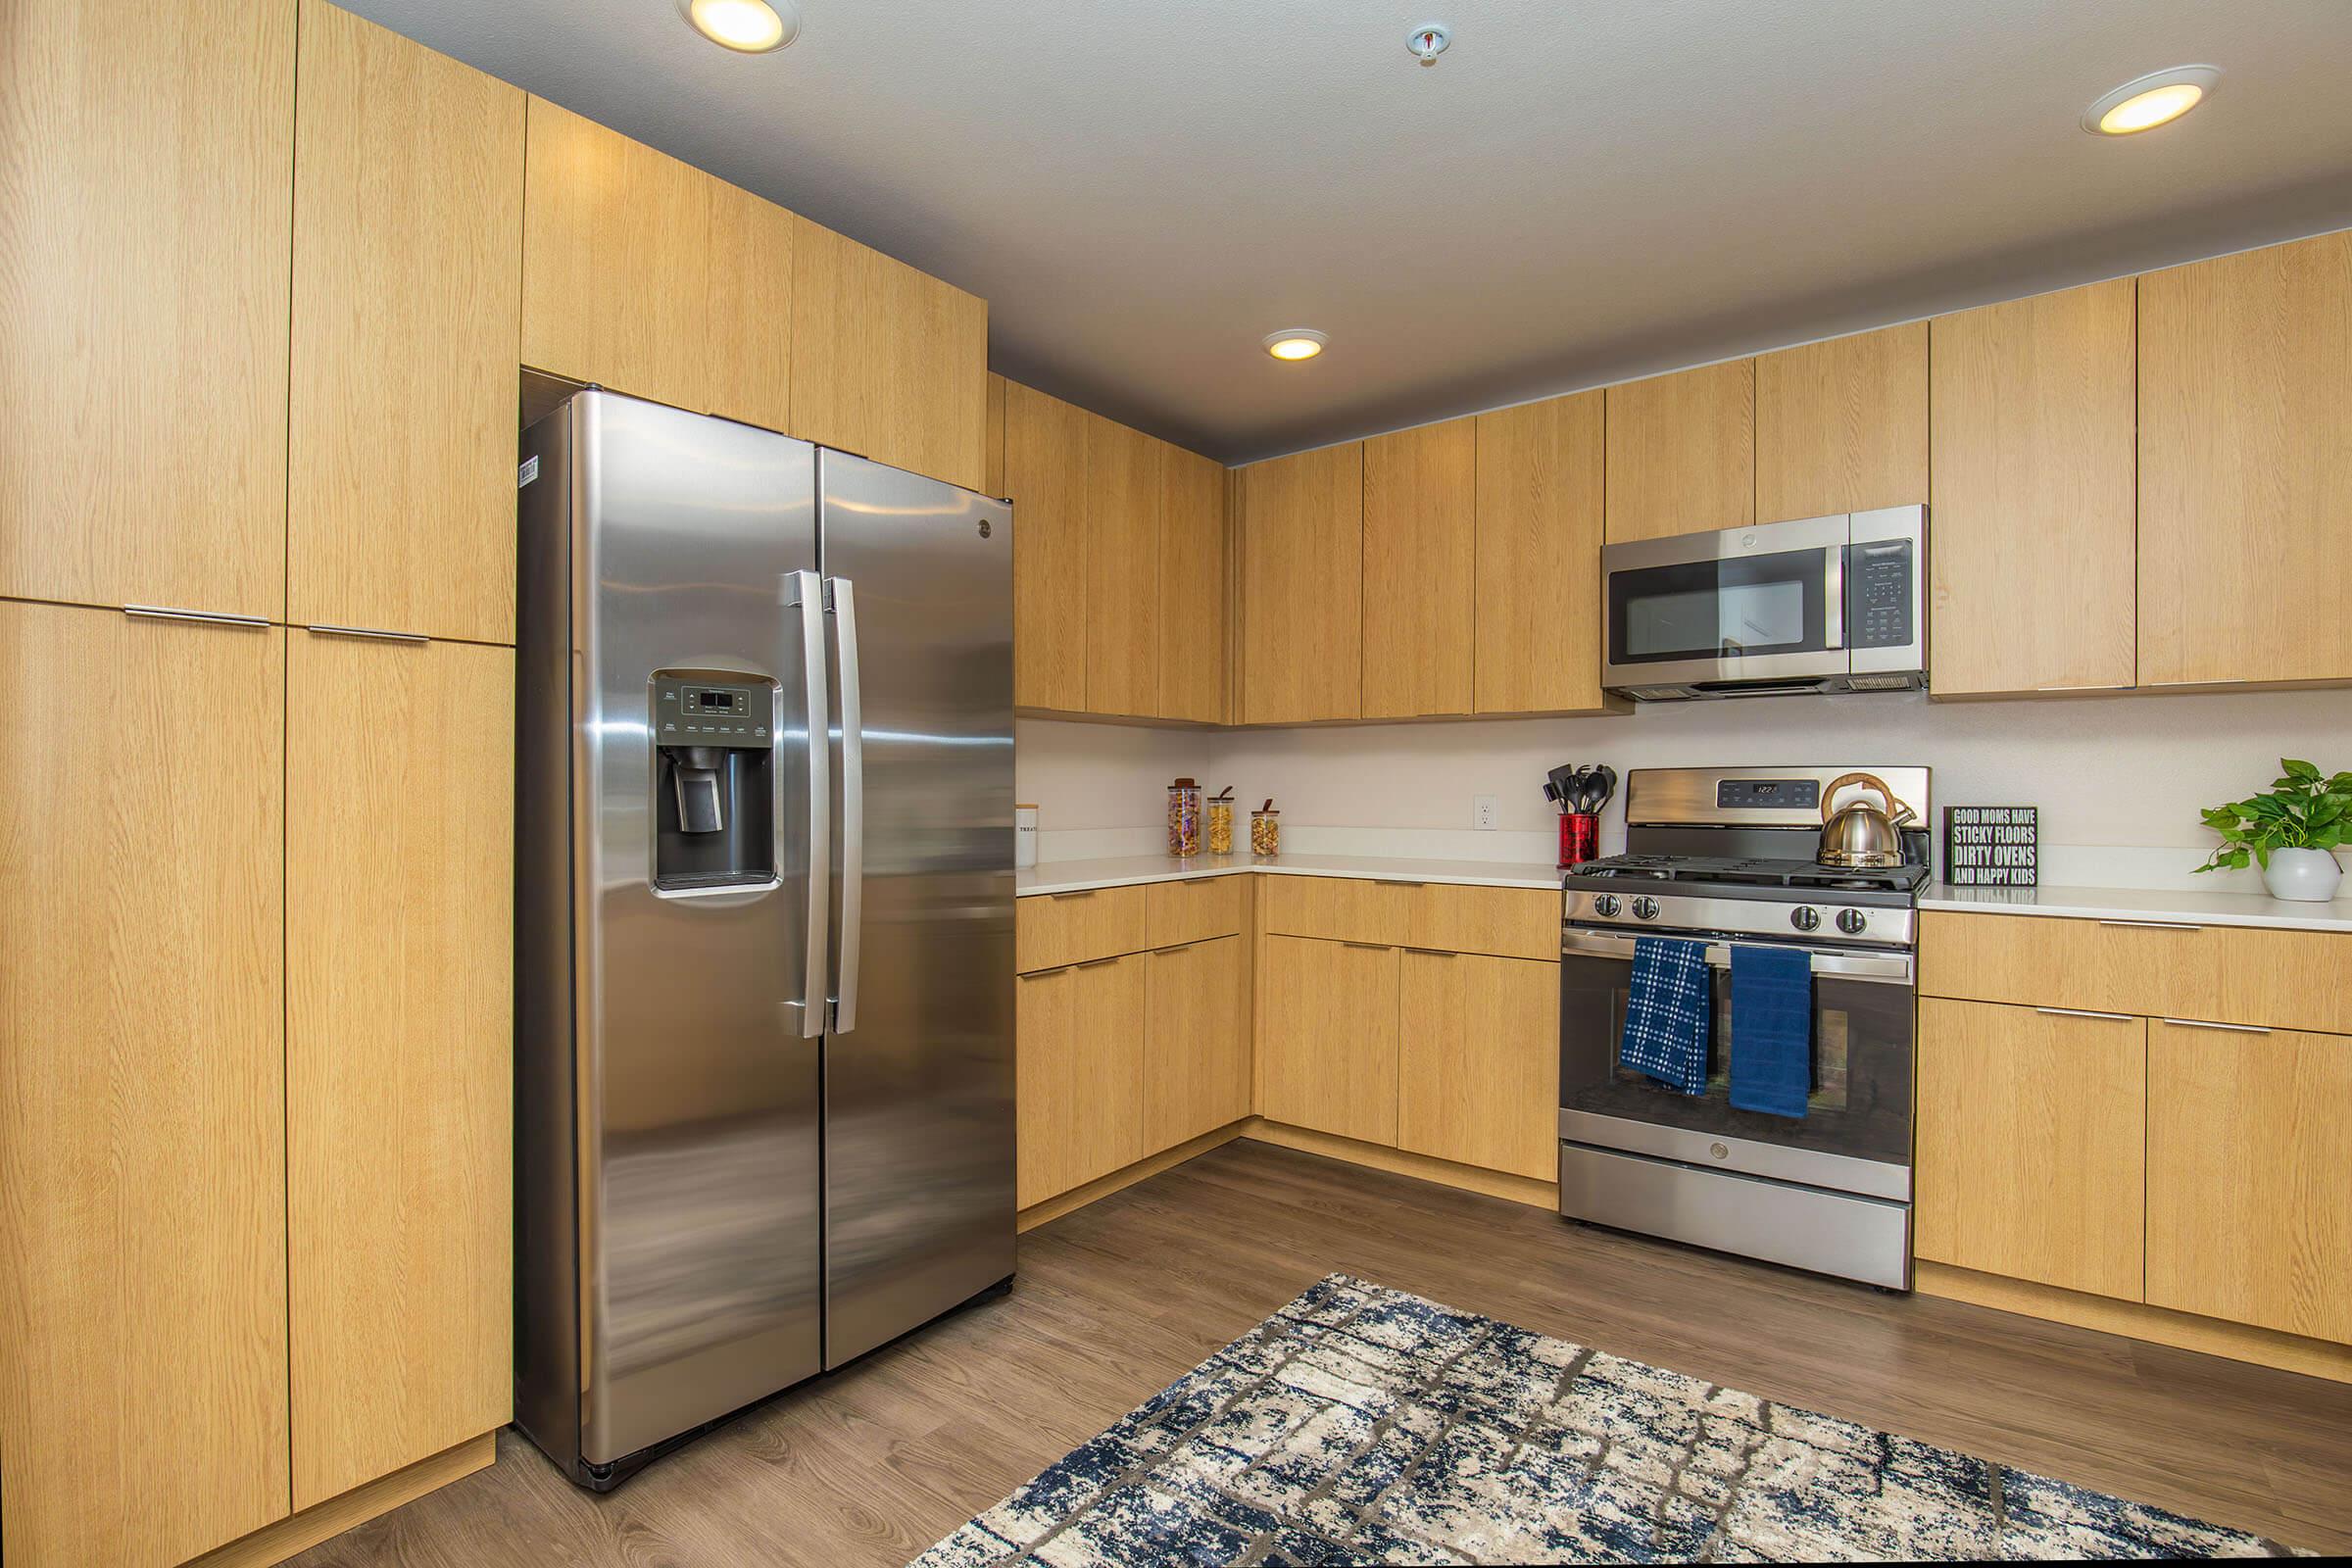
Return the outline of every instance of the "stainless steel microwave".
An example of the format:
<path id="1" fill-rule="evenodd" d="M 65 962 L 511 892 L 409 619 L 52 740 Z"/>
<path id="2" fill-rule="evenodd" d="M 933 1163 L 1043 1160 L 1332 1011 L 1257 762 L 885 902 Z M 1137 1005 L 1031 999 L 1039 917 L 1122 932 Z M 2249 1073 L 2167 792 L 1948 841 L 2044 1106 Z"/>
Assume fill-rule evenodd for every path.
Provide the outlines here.
<path id="1" fill-rule="evenodd" d="M 1649 701 L 1817 692 L 1910 690 L 1926 686 L 1924 575 L 1927 540 L 1926 507 L 1912 505 L 1605 546 L 1602 554 L 1604 617 L 1603 685 L 1615 694 Z"/>

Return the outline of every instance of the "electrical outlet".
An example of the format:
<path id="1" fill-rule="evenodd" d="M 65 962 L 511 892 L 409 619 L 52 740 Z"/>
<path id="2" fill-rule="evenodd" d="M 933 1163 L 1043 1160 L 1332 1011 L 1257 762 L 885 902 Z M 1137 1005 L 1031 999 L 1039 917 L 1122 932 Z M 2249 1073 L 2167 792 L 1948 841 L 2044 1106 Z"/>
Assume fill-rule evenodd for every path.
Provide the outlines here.
<path id="1" fill-rule="evenodd" d="M 1474 796 L 1474 827 L 1480 830 L 1494 830 L 1497 828 L 1497 797 L 1491 795 Z"/>

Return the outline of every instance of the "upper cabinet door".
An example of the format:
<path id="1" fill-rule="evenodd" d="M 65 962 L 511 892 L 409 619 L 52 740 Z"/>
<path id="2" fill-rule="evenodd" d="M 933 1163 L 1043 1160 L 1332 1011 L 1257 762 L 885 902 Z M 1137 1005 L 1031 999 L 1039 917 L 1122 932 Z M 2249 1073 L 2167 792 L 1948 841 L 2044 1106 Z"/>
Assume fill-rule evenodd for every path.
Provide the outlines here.
<path id="1" fill-rule="evenodd" d="M 1934 463 L 1929 562 L 1933 613 L 1931 688 L 1938 697 L 2129 688 L 2134 680 L 2134 283 L 2125 278 L 1939 318 L 1932 323 Z"/>
<path id="2" fill-rule="evenodd" d="M 1161 450 L 1164 505 L 1159 574 L 1159 717 L 1213 723 L 1224 721 L 1227 576 L 1225 469 L 1215 462 L 1170 445 Z"/>
<path id="3" fill-rule="evenodd" d="M 297 119 L 287 612 L 289 619 L 503 643 L 514 639 L 514 418 L 522 206 L 524 97 L 518 90 L 319 0 L 303 0 Z"/>
<path id="4" fill-rule="evenodd" d="M 1260 463 L 1240 470 L 1243 519 L 1242 723 L 1297 722 L 1360 716 L 1363 443 L 1350 443 Z"/>
<path id="5" fill-rule="evenodd" d="M 1475 561 L 1477 419 L 1460 418 L 1372 438 L 1363 445 L 1362 514 L 1361 715 L 1369 718 L 1466 713 L 1471 710 Z"/>
<path id="6" fill-rule="evenodd" d="M 110 8 L 55 0 L 7 5 L 0 53 L 0 594 L 100 605 L 149 604 L 276 618 L 283 613 L 289 255 L 296 20 L 294 0 L 186 0 L 141 13 L 129 26 Z"/>
<path id="7" fill-rule="evenodd" d="M 1599 685 L 1603 392 L 1592 391 L 1479 416 L 1476 420 L 1476 572 L 1474 708 L 1480 713 L 1537 712 L 1602 709 L 1606 705 Z"/>
<path id="8" fill-rule="evenodd" d="M 1772 521 L 1924 503 L 1929 492 L 1928 325 L 1916 322 L 1766 354 L 1755 361 L 1755 520 Z"/>
<path id="9" fill-rule="evenodd" d="M 1001 376 L 991 373 L 987 378 L 987 397 L 984 444 L 984 494 L 1002 498 L 1005 493 L 1004 463 L 1006 381 Z"/>
<path id="10" fill-rule="evenodd" d="M 792 404 L 795 435 L 974 490 L 983 486 L 987 387 L 986 302 L 803 219 L 794 238 Z"/>
<path id="11" fill-rule="evenodd" d="M 707 331 L 709 380 L 702 407 L 710 413 L 776 431 L 794 433 L 790 396 L 794 329 L 795 247 L 801 223 L 791 212 L 734 186 L 713 180 L 710 187 L 710 286 Z"/>
<path id="12" fill-rule="evenodd" d="M 1087 538 L 1084 521 L 1088 490 L 1088 415 L 1074 406 L 1009 381 L 1005 385 L 1004 486 L 1013 505 L 1015 706 L 1081 712 L 1087 705 L 1086 641 Z"/>
<path id="13" fill-rule="evenodd" d="M 2345 438 L 2346 408 L 2352 407 L 2352 233 L 2341 232 L 2151 273 L 2138 278 L 2139 335 L 2138 676 L 2142 685 L 2352 680 L 2352 617 L 2344 613 L 2340 560 L 2352 504 L 2352 441 Z"/>
<path id="14" fill-rule="evenodd" d="M 1755 361 L 1740 360 L 1606 388 L 1605 538 L 1612 543 L 1744 526 L 1755 522 Z"/>
<path id="15" fill-rule="evenodd" d="M 532 97 L 528 109 L 521 322 L 521 364 L 564 377 L 699 412 L 707 410 L 711 192 L 719 183 L 699 171 L 544 100 Z"/>
<path id="16" fill-rule="evenodd" d="M 1124 716 L 1152 716 L 1158 697 L 1158 578 L 1164 504 L 1161 444 L 1141 432 L 1092 415 L 1086 416 L 1087 471 L 1086 507 L 1087 575 L 1085 594 L 1087 709 L 1094 713 Z"/>

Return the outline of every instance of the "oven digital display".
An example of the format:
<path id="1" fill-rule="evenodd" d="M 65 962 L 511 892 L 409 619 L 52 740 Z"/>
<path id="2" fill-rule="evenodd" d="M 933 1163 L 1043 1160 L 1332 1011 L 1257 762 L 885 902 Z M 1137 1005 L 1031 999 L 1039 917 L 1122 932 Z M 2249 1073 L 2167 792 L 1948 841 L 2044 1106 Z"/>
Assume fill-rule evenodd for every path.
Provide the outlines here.
<path id="1" fill-rule="evenodd" d="M 1729 779 L 1718 782 L 1716 806 L 1720 808 L 1787 809 L 1817 810 L 1820 805 L 1820 780 L 1809 779 Z"/>

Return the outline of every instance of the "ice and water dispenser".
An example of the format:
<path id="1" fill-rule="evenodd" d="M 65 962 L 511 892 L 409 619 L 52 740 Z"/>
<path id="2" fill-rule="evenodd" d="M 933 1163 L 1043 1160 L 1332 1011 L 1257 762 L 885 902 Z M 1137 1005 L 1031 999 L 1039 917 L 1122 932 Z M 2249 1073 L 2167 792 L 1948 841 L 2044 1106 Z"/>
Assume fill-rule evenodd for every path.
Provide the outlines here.
<path id="1" fill-rule="evenodd" d="M 767 884 L 777 879 L 772 774 L 776 684 L 732 672 L 663 671 L 653 677 L 651 695 L 656 747 L 654 882 L 658 888 L 674 890 Z"/>

